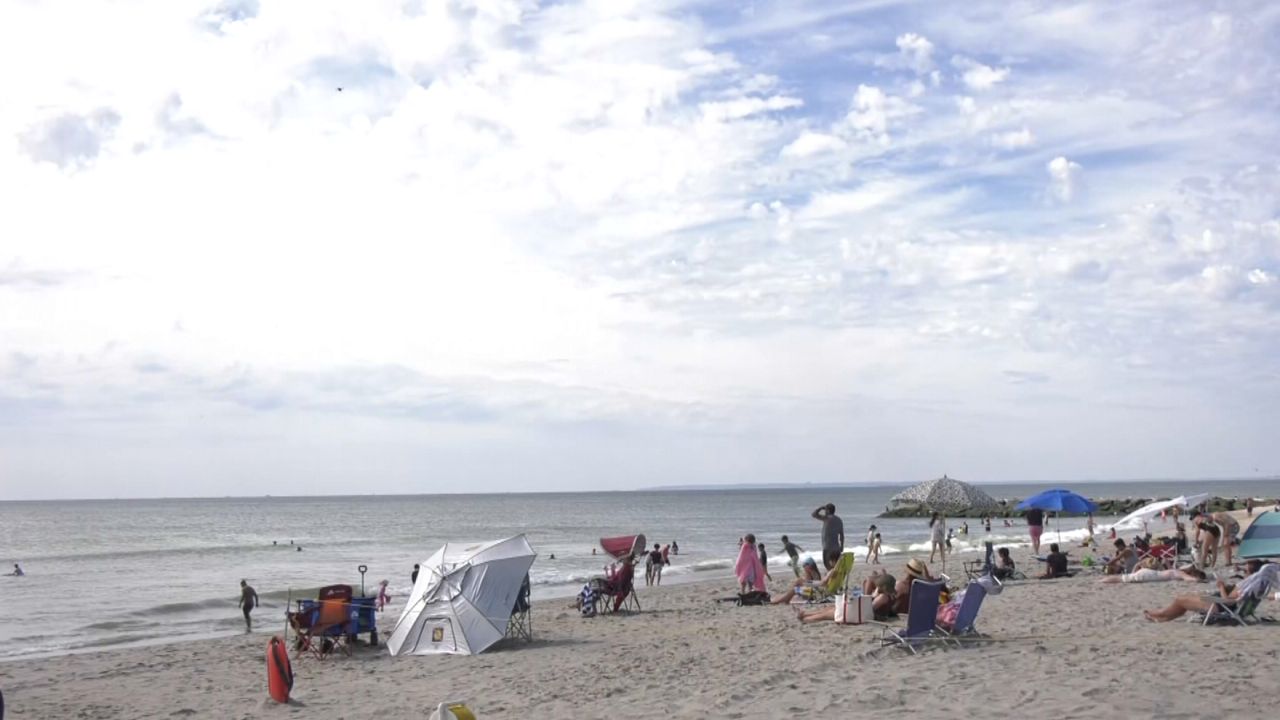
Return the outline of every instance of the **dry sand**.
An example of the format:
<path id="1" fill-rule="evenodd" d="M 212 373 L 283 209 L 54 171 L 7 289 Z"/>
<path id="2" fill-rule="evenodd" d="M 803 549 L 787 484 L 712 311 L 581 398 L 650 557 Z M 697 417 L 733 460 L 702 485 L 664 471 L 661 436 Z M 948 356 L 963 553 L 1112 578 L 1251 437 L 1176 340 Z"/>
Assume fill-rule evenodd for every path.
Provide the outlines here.
<path id="1" fill-rule="evenodd" d="M 1280 675 L 1280 626 L 1202 627 L 1181 621 L 1157 625 L 1143 620 L 1141 609 L 1163 606 L 1175 592 L 1207 592 L 1208 586 L 1181 582 L 1102 586 L 1094 576 L 1013 584 L 987 602 L 978 626 L 992 642 L 960 650 L 933 649 L 916 656 L 878 646 L 879 629 L 873 626 L 799 625 L 789 607 L 736 607 L 714 601 L 733 592 L 729 581 L 640 590 L 644 611 L 637 615 L 582 619 L 561 600 L 535 604 L 535 642 L 501 647 L 479 656 L 390 658 L 383 649 L 360 648 L 352 658 L 296 660 L 296 704 L 279 707 L 266 698 L 263 634 L 0 664 L 0 681 L 11 718 L 422 718 L 441 699 L 465 700 L 480 718 L 770 718 L 830 715 L 838 718 L 901 709 L 929 717 L 1062 717 L 1254 718 L 1273 713 L 1269 701 Z M 1276 611 L 1270 600 L 1262 611 Z"/>

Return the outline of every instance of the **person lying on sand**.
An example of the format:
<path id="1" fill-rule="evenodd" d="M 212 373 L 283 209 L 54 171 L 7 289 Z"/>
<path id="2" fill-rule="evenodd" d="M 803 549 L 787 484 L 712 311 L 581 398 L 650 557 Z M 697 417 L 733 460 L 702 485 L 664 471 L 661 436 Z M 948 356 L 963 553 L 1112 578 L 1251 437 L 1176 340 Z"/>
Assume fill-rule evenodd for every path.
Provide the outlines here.
<path id="1" fill-rule="evenodd" d="M 1218 580 L 1218 597 L 1195 594 L 1176 595 L 1171 604 L 1165 608 L 1157 610 L 1144 610 L 1144 617 L 1154 622 L 1167 622 L 1178 618 L 1189 612 L 1209 612 L 1215 603 L 1222 599 L 1233 601 L 1257 593 L 1266 591 L 1280 582 L 1280 565 L 1270 564 L 1265 566 L 1258 560 L 1249 560 L 1246 564 L 1246 569 L 1250 574 L 1235 586 L 1230 586 Z"/>
<path id="2" fill-rule="evenodd" d="M 894 577 L 886 572 L 881 572 L 865 578 L 863 586 L 864 594 L 871 595 L 874 620 L 884 621 L 897 616 L 892 607 L 896 598 L 895 587 L 896 582 Z M 818 608 L 807 610 L 797 608 L 797 617 L 800 622 L 805 624 L 824 621 L 835 621 L 835 604 L 829 604 Z"/>
<path id="3" fill-rule="evenodd" d="M 1204 582 L 1208 580 L 1206 574 L 1193 566 L 1183 568 L 1164 570 L 1149 568 L 1138 569 L 1131 573 L 1105 576 L 1099 580 L 1101 584 L 1108 584 L 1176 581 L 1193 582 Z"/>

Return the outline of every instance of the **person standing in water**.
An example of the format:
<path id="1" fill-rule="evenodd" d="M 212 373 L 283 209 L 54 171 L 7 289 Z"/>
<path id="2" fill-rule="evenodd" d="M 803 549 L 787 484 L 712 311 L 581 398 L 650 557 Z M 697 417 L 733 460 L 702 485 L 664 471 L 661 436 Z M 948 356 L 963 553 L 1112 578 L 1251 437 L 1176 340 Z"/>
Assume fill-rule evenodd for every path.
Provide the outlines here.
<path id="1" fill-rule="evenodd" d="M 15 577 L 21 577 L 25 575 L 24 571 L 20 567 L 19 563 L 15 563 L 13 572 L 8 574 Z"/>
<path id="2" fill-rule="evenodd" d="M 413 569 L 411 573 L 411 584 L 416 584 L 416 580 L 418 576 L 420 568 L 420 564 L 414 564 Z"/>
<path id="3" fill-rule="evenodd" d="M 870 545 L 868 557 L 871 564 L 880 564 L 881 545 L 882 543 L 880 532 L 876 532 Z"/>
<path id="4" fill-rule="evenodd" d="M 245 579 L 240 580 L 241 594 L 238 605 L 242 610 L 246 626 L 246 633 L 251 632 L 251 619 L 250 614 L 253 608 L 257 606 L 259 602 L 258 596 L 254 588 L 248 585 Z"/>

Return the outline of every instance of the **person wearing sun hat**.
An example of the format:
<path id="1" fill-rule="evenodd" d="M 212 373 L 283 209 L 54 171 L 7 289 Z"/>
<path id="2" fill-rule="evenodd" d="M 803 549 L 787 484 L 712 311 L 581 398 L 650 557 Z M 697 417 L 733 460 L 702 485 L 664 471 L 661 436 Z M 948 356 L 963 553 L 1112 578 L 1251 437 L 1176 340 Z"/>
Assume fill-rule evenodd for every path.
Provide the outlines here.
<path id="1" fill-rule="evenodd" d="M 895 589 L 896 594 L 894 609 L 898 614 L 905 614 L 909 613 L 910 593 L 911 585 L 916 580 L 933 581 L 925 562 L 917 558 L 910 558 L 907 562 L 905 568 L 905 575 L 897 581 Z"/>

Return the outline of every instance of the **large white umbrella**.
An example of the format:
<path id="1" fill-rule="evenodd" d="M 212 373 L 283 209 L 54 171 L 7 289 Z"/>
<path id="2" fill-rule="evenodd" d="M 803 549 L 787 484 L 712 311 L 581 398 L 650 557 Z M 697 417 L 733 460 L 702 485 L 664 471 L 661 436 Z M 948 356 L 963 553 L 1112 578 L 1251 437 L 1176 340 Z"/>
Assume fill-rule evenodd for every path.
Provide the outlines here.
<path id="1" fill-rule="evenodd" d="M 999 503 L 982 490 L 972 485 L 943 475 L 943 477 L 918 483 L 892 497 L 890 501 L 896 505 L 901 504 L 919 505 L 944 513 L 956 513 L 967 510 L 980 512 L 993 511 L 999 508 Z"/>
<path id="2" fill-rule="evenodd" d="M 1182 496 L 1168 500 L 1153 502 L 1138 509 L 1127 515 L 1112 526 L 1116 529 L 1127 529 L 1141 527 L 1143 523 L 1161 512 L 1176 507 L 1192 507 L 1201 503 L 1210 496 L 1206 493 Z"/>
<path id="3" fill-rule="evenodd" d="M 534 561 L 536 555 L 523 534 L 511 538 L 468 546 L 447 544 L 421 564 L 420 573 L 405 608 L 387 643 L 391 655 L 416 654 L 478 654 L 503 638 L 523 582 Z"/>

